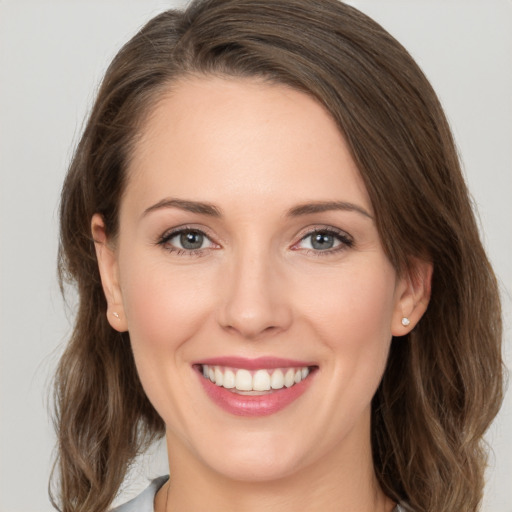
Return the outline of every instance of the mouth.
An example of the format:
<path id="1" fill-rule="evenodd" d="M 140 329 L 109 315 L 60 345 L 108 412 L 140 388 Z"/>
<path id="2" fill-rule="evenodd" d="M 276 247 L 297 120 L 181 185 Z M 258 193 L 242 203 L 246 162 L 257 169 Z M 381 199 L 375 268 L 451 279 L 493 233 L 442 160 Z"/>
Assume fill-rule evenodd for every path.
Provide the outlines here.
<path id="1" fill-rule="evenodd" d="M 251 370 L 243 368 L 227 367 L 223 366 L 202 364 L 198 367 L 204 378 L 216 385 L 235 393 L 250 396 L 256 396 L 264 394 L 268 394 L 286 388 L 291 388 L 306 379 L 315 368 L 309 366 L 274 368 L 270 369 L 262 368 L 255 370 Z"/>
<path id="2" fill-rule="evenodd" d="M 318 366 L 296 361 L 287 361 L 280 359 L 261 358 L 256 360 L 248 360 L 236 358 L 225 358 L 197 363 L 193 365 L 206 395 L 217 405 L 229 413 L 239 416 L 263 416 L 276 413 L 296 401 L 311 385 Z"/>

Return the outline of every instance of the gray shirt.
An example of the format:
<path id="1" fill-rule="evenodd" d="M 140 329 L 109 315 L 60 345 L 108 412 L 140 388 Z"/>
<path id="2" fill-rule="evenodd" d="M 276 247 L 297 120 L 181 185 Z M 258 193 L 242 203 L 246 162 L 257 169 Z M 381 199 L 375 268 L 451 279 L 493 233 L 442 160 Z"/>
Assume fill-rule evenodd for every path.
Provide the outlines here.
<path id="1" fill-rule="evenodd" d="M 111 512 L 154 512 L 154 502 L 155 496 L 158 491 L 165 483 L 168 479 L 168 476 L 162 476 L 152 481 L 148 488 L 136 497 L 128 502 L 112 510 Z M 399 505 L 392 512 L 405 512 L 403 508 Z"/>

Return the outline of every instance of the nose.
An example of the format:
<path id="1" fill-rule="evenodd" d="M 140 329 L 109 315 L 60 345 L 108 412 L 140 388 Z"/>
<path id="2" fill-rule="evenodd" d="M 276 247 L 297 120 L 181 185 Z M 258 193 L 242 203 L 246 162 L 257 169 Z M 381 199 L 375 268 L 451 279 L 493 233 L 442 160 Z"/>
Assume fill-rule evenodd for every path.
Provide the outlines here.
<path id="1" fill-rule="evenodd" d="M 267 253 L 240 254 L 231 265 L 223 280 L 222 288 L 224 292 L 220 294 L 220 305 L 218 311 L 218 322 L 221 327 L 246 339 L 254 340 L 283 331 L 289 328 L 292 321 L 292 309 L 287 295 L 287 289 L 283 273 Z"/>

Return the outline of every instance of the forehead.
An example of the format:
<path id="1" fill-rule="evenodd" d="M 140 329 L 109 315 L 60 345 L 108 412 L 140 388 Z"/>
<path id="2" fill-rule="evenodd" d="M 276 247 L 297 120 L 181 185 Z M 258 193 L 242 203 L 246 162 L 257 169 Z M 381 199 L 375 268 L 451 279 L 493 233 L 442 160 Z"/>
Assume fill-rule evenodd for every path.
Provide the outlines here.
<path id="1" fill-rule="evenodd" d="M 145 201 L 157 200 L 165 193 L 212 202 L 228 198 L 253 198 L 260 201 L 293 200 L 298 202 L 312 200 L 359 200 L 366 208 L 371 209 L 364 185 L 344 139 L 332 117 L 316 100 L 304 93 L 283 85 L 269 83 L 254 79 L 230 79 L 214 77 L 194 77 L 177 81 L 156 104 L 144 123 L 130 163 L 127 192 L 138 191 L 138 196 L 145 194 Z"/>

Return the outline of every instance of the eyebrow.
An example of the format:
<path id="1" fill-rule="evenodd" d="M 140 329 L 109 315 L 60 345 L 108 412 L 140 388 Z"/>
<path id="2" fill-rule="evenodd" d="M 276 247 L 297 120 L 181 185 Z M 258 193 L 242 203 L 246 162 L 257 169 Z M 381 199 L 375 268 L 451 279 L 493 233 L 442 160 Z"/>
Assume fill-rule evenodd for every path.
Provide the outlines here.
<path id="1" fill-rule="evenodd" d="M 370 219 L 374 219 L 371 214 L 363 208 L 355 204 L 343 201 L 316 201 L 295 206 L 286 213 L 286 217 L 296 217 L 335 210 L 357 212 Z M 144 210 L 142 217 L 156 210 L 167 208 L 176 208 L 191 212 L 214 217 L 219 218 L 223 216 L 222 210 L 210 203 L 172 198 L 165 198 Z"/>
<path id="2" fill-rule="evenodd" d="M 343 201 L 319 201 L 295 206 L 288 211 L 287 216 L 294 217 L 318 213 L 335 210 L 347 211 L 351 211 L 359 213 L 368 218 L 373 219 L 372 215 L 362 207 L 352 203 Z"/>
<path id="3" fill-rule="evenodd" d="M 172 198 L 166 198 L 151 206 L 144 211 L 142 216 L 145 216 L 153 211 L 164 208 L 177 208 L 194 213 L 212 216 L 213 217 L 222 217 L 222 213 L 220 209 L 209 203 L 178 199 Z"/>

